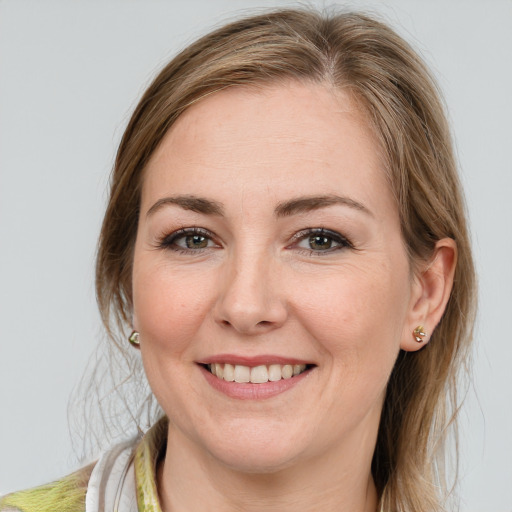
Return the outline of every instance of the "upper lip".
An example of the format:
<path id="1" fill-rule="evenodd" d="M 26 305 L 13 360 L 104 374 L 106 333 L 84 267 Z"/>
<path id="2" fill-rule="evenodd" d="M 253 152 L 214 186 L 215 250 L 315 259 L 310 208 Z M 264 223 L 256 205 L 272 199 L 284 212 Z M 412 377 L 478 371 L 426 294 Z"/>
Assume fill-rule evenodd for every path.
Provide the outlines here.
<path id="1" fill-rule="evenodd" d="M 284 365 L 288 364 L 295 365 L 310 365 L 314 363 L 300 358 L 266 354 L 255 356 L 243 356 L 231 354 L 217 354 L 204 358 L 197 362 L 200 364 L 224 364 L 239 365 L 253 367 L 263 365 L 279 364 Z"/>

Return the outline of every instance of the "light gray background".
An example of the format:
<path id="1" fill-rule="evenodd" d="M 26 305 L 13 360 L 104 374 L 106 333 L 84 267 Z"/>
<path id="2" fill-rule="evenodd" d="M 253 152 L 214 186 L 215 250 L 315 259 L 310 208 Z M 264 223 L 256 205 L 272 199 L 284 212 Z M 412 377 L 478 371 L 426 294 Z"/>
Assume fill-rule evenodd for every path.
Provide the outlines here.
<path id="1" fill-rule="evenodd" d="M 0 0 L 0 494 L 51 480 L 76 468 L 67 430 L 66 404 L 72 388 L 77 384 L 100 331 L 93 290 L 93 265 L 95 246 L 105 200 L 106 183 L 116 146 L 131 110 L 154 72 L 175 52 L 210 27 L 250 8 L 292 4 L 284 1 L 220 0 L 186 1 Z M 512 312 L 512 163 L 512 4 L 511 0 L 410 1 L 357 1 L 345 5 L 368 8 L 383 14 L 421 52 L 433 68 L 446 95 L 456 139 L 469 204 L 480 283 L 480 312 L 476 338 L 474 384 L 462 412 L 461 511 L 512 511 L 512 352 L 510 319 Z"/>

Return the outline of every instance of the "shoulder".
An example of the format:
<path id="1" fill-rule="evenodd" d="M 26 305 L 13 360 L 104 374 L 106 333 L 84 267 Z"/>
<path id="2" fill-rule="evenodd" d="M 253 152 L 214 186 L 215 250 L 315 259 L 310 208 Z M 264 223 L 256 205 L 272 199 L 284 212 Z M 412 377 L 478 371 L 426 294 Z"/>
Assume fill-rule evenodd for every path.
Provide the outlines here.
<path id="1" fill-rule="evenodd" d="M 164 452 L 167 438 L 167 420 L 164 418 L 159 421 L 143 436 L 115 446 L 101 455 L 98 461 L 78 471 L 52 483 L 31 489 L 13 493 L 0 498 L 0 512 L 87 512 L 97 512 L 101 510 L 137 510 L 137 503 L 149 504 L 149 508 L 145 505 L 140 509 L 149 510 L 160 510 L 156 485 L 156 468 L 157 462 Z"/>
<path id="2" fill-rule="evenodd" d="M 92 464 L 55 482 L 31 489 L 16 492 L 0 498 L 0 512 L 85 512 L 85 499 L 89 480 L 94 464 Z"/>

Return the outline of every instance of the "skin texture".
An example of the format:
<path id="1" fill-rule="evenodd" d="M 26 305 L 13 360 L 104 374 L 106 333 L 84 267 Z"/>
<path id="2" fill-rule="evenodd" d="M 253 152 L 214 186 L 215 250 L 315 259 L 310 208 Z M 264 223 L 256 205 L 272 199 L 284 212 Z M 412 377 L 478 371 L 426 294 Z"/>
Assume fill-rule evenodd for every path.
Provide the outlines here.
<path id="1" fill-rule="evenodd" d="M 239 87 L 217 93 L 189 108 L 169 131 L 145 170 L 140 218 L 133 263 L 134 328 L 139 331 L 143 361 L 151 387 L 170 420 L 167 455 L 159 470 L 159 490 L 164 511 L 199 510 L 208 502 L 211 510 L 328 510 L 375 511 L 377 499 L 370 471 L 386 383 L 400 348 L 414 351 L 424 346 L 413 339 L 412 330 L 421 323 L 429 333 L 438 322 L 448 298 L 455 261 L 455 247 L 451 239 L 439 242 L 434 259 L 416 276 L 412 275 L 402 240 L 397 209 L 385 178 L 378 146 L 360 111 L 346 93 L 318 84 L 289 83 L 255 89 Z M 222 353 L 249 358 L 264 355 L 305 361 L 315 367 L 290 389 L 269 398 L 243 400 L 224 395 L 209 384 L 199 363 Z M 312 197 L 344 197 L 347 204 L 337 203 L 283 212 L 283 202 Z M 218 211 L 200 212 L 161 199 L 179 196 L 207 198 Z M 170 238 L 171 233 L 188 228 L 203 228 L 203 248 L 186 249 L 187 238 Z M 320 246 L 310 243 L 309 228 L 322 228 L 340 235 Z"/>

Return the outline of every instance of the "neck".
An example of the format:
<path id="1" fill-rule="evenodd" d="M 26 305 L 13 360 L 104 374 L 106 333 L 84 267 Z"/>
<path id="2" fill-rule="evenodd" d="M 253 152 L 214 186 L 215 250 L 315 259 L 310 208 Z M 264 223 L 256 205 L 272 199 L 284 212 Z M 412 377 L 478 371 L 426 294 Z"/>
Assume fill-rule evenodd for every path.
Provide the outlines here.
<path id="1" fill-rule="evenodd" d="M 299 461 L 286 468 L 264 473 L 253 473 L 241 472 L 227 466 L 202 450 L 170 425 L 166 456 L 158 469 L 158 485 L 162 512 L 180 512 L 204 509 L 206 503 L 208 509 L 220 512 L 231 512 L 243 510 L 247 512 L 286 511 L 317 512 L 375 512 L 377 508 L 377 493 L 370 471 L 372 452 L 366 449 L 368 440 L 361 440 L 343 454 L 334 451 L 315 458 Z"/>

